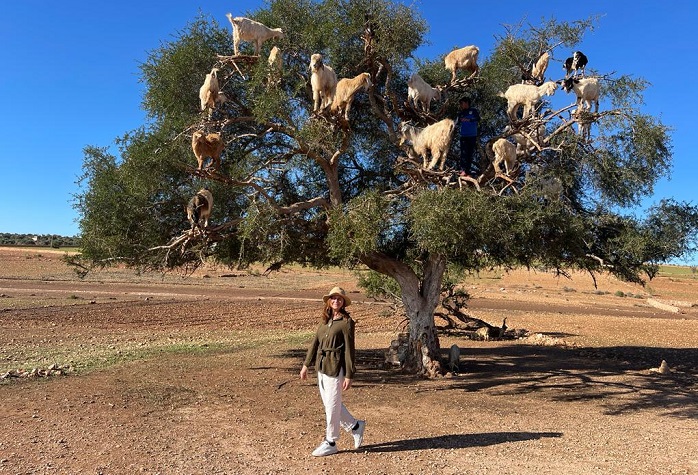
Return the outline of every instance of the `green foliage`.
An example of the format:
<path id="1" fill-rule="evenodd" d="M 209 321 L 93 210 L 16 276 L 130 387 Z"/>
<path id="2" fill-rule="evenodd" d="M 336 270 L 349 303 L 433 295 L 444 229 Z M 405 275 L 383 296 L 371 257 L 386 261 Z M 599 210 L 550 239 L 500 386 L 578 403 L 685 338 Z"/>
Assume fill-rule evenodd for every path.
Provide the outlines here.
<path id="1" fill-rule="evenodd" d="M 201 15 L 175 35 L 175 40 L 162 43 L 160 47 L 149 53 L 147 59 L 141 66 L 142 75 L 141 80 L 145 85 L 143 107 L 148 113 L 149 117 L 159 122 L 170 121 L 168 126 L 174 128 L 186 126 L 192 119 L 199 109 L 198 93 L 205 76 L 216 62 L 216 54 L 223 54 L 232 50 L 232 42 L 230 32 L 222 28 L 213 20 Z"/>
<path id="2" fill-rule="evenodd" d="M 669 173 L 671 162 L 670 128 L 640 111 L 645 80 L 627 75 L 602 79 L 604 101 L 616 109 L 584 116 L 593 121 L 592 141 L 586 142 L 573 129 L 569 112 L 549 111 L 550 102 L 540 106 L 550 143 L 521 160 L 521 171 L 510 183 L 494 178 L 475 187 L 456 188 L 440 179 L 430 180 L 407 174 L 394 164 L 406 151 L 399 146 L 395 126 L 405 116 L 406 84 L 411 62 L 429 84 L 445 86 L 450 74 L 443 67 L 443 58 L 414 58 L 428 27 L 412 8 L 391 0 L 273 0 L 247 16 L 285 31 L 285 38 L 265 43 L 260 58 L 231 63 L 217 58 L 232 53 L 230 31 L 201 15 L 149 55 L 141 69 L 150 124 L 120 137 L 118 158 L 97 147 L 86 147 L 81 191 L 76 195 L 85 258 L 97 264 L 121 260 L 135 266 L 176 267 L 210 257 L 232 265 L 281 259 L 319 266 L 342 262 L 354 264 L 371 253 L 404 262 L 421 279 L 421 265 L 429 255 L 445 256 L 450 265 L 446 283 L 461 278 L 452 273 L 491 267 L 535 266 L 563 271 L 570 268 L 609 272 L 636 282 L 642 272 L 653 277 L 658 263 L 696 249 L 697 209 L 684 203 L 664 202 L 642 219 L 625 216 L 624 211 L 652 193 L 655 180 Z M 483 165 L 489 165 L 487 151 L 509 123 L 500 91 L 521 80 L 521 74 L 545 51 L 555 47 L 574 48 L 596 22 L 594 18 L 573 23 L 542 19 L 539 25 L 507 25 L 489 57 L 480 57 L 480 74 L 472 86 L 448 88 L 443 108 L 432 110 L 437 119 L 456 116 L 458 97 L 468 95 L 481 113 L 479 153 Z M 327 114 L 313 114 L 308 65 L 313 53 L 321 53 L 341 78 L 369 71 L 375 86 L 356 95 L 348 125 Z M 221 230 L 187 241 L 183 249 L 171 252 L 165 246 L 189 229 L 184 208 L 190 196 L 207 185 L 215 196 L 211 222 Z M 193 172 L 192 131 L 221 132 L 226 145 L 220 173 Z M 209 116 L 199 110 L 198 89 L 214 65 L 227 100 Z M 275 77 L 265 58 L 274 43 L 282 49 L 283 68 Z M 367 51 L 361 36 L 369 20 L 377 36 Z M 367 286 L 390 288 L 369 278 Z M 243 44 L 243 53 L 252 53 L 251 44 Z"/>
<path id="3" fill-rule="evenodd" d="M 368 297 L 372 298 L 397 302 L 400 300 L 401 296 L 400 286 L 396 280 L 386 275 L 370 270 L 357 272 L 357 285 L 362 288 Z"/>
<path id="4" fill-rule="evenodd" d="M 330 255 L 335 258 L 346 261 L 358 256 L 378 250 L 387 230 L 387 218 L 389 202 L 377 192 L 368 192 L 356 198 L 347 204 L 346 209 L 335 209 L 330 216 L 331 227 L 328 236 Z"/>
<path id="5" fill-rule="evenodd" d="M 419 247 L 425 251 L 449 256 L 469 269 L 478 269 L 484 266 L 531 266 L 535 264 L 555 268 L 568 267 L 577 264 L 585 232 L 582 221 L 559 203 L 518 195 L 502 197 L 471 191 L 444 189 L 424 192 L 414 199 L 410 212 L 412 236 Z"/>

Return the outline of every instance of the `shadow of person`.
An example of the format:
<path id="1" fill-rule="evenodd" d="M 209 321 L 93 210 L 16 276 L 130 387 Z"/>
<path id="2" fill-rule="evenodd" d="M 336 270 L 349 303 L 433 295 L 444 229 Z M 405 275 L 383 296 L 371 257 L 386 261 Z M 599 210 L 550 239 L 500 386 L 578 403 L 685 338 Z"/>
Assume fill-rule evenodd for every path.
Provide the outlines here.
<path id="1" fill-rule="evenodd" d="M 412 439 L 408 439 L 386 442 L 362 446 L 360 450 L 368 452 L 392 452 L 420 450 L 439 448 L 448 449 L 455 449 L 487 446 L 510 442 L 517 442 L 547 438 L 560 437 L 564 434 L 557 432 L 493 432 L 491 433 L 459 434 Z"/>

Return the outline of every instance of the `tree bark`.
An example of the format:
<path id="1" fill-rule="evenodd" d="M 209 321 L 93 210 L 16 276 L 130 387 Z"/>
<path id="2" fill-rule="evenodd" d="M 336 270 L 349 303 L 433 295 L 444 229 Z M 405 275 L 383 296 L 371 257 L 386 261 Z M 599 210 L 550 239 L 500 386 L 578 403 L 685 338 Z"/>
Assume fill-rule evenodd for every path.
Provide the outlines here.
<path id="1" fill-rule="evenodd" d="M 434 312 L 439 301 L 443 276 L 446 266 L 446 260 L 444 256 L 438 255 L 429 255 L 423 262 L 421 280 L 408 265 L 381 253 L 375 252 L 362 257 L 362 262 L 373 270 L 394 278 L 400 285 L 402 299 L 406 314 L 409 320 L 409 341 L 407 355 L 404 368 L 433 378 L 442 371 L 439 359 L 440 347 L 435 325 Z"/>

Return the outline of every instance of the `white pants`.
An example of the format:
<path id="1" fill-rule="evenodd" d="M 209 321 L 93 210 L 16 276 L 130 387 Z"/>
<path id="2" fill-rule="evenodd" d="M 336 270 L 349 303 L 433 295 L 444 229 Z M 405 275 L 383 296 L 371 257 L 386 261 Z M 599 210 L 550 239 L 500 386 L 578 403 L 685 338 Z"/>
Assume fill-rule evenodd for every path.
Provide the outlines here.
<path id="1" fill-rule="evenodd" d="M 326 428 L 326 440 L 333 442 L 339 439 L 340 431 L 340 426 L 347 431 L 351 431 L 357 421 L 349 412 L 342 402 L 342 386 L 344 379 L 344 373 L 342 369 L 339 375 L 335 377 L 328 376 L 320 372 L 317 373 L 319 390 L 325 408 L 327 425 Z"/>

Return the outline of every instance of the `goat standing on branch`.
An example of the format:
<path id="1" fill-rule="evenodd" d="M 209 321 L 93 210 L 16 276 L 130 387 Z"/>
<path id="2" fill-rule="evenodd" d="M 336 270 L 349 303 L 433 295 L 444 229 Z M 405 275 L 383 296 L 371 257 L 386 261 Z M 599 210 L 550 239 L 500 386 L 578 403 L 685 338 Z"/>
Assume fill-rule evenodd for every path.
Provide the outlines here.
<path id="1" fill-rule="evenodd" d="M 272 38 L 278 38 L 283 39 L 284 35 L 281 28 L 270 28 L 256 21 L 243 17 L 232 17 L 232 13 L 227 13 L 226 15 L 232 25 L 233 31 L 234 54 L 237 56 L 239 53 L 239 47 L 240 41 L 247 41 L 254 42 L 254 46 L 255 56 L 260 54 L 262 44 L 266 41 Z"/>
<path id="2" fill-rule="evenodd" d="M 494 153 L 493 165 L 495 172 L 501 174 L 502 172 L 501 167 L 501 163 L 504 162 L 507 177 L 513 171 L 516 165 L 516 146 L 504 138 L 500 138 L 491 146 Z"/>
<path id="3" fill-rule="evenodd" d="M 217 76 L 219 69 L 214 67 L 206 76 L 205 80 L 199 91 L 200 104 L 202 112 L 209 108 L 209 118 L 217 103 L 225 102 L 227 99 L 224 94 L 220 92 L 218 79 Z"/>
<path id="4" fill-rule="evenodd" d="M 479 52 L 479 48 L 473 45 L 451 51 L 444 57 L 445 68 L 450 71 L 452 74 L 451 82 L 456 81 L 456 75 L 457 71 L 462 69 L 471 73 L 471 77 L 479 71 L 479 67 L 477 63 Z"/>
<path id="5" fill-rule="evenodd" d="M 362 89 L 366 90 L 372 85 L 370 73 L 364 72 L 351 79 L 344 78 L 338 81 L 334 98 L 331 107 L 331 112 L 335 113 L 343 110 L 345 120 L 349 120 L 349 113 L 354 97 L 358 91 Z"/>
<path id="6" fill-rule="evenodd" d="M 548 81 L 540 86 L 536 86 L 527 84 L 515 84 L 509 87 L 505 93 L 499 93 L 498 96 L 506 98 L 508 103 L 507 108 L 507 113 L 511 121 L 517 120 L 517 112 L 520 106 L 524 106 L 522 118 L 524 119 L 528 117 L 534 109 L 537 103 L 541 100 L 544 95 L 552 96 L 557 88 L 558 84 L 552 81 Z"/>
<path id="7" fill-rule="evenodd" d="M 202 188 L 195 196 L 191 198 L 187 206 L 187 216 L 192 228 L 200 228 L 203 221 L 203 228 L 208 228 L 208 220 L 212 211 L 213 199 L 211 192 L 206 188 Z"/>
<path id="8" fill-rule="evenodd" d="M 575 78 L 579 69 L 582 71 L 582 76 L 584 76 L 585 68 L 588 63 L 588 59 L 583 53 L 579 51 L 575 51 L 572 57 L 568 57 L 564 62 L 563 67 L 566 72 L 565 78 L 568 78 L 573 70 Z"/>
<path id="9" fill-rule="evenodd" d="M 595 107 L 595 112 L 598 112 L 600 93 L 600 86 L 597 78 L 590 77 L 580 79 L 572 78 L 568 78 L 563 81 L 562 89 L 568 93 L 573 90 L 578 98 L 576 102 L 579 109 L 591 110 L 591 104 L 594 103 Z"/>
<path id="10" fill-rule="evenodd" d="M 439 163 L 439 170 L 443 170 L 450 146 L 452 137 L 455 127 L 453 120 L 449 119 L 445 119 L 430 125 L 423 129 L 404 123 L 400 123 L 400 130 L 402 137 L 400 143 L 401 145 L 408 140 L 412 142 L 412 149 L 423 159 L 423 168 L 431 170 Z M 432 158 L 430 162 L 427 161 L 430 152 Z"/>
<path id="11" fill-rule="evenodd" d="M 311 85 L 313 93 L 313 100 L 314 102 L 313 111 L 323 110 L 332 104 L 336 93 L 337 83 L 337 78 L 336 74 L 332 68 L 324 64 L 322 54 L 312 54 L 309 67 L 311 72 Z"/>
<path id="12" fill-rule="evenodd" d="M 198 169 L 201 170 L 206 158 L 210 157 L 212 162 L 211 165 L 215 170 L 218 170 L 221 164 L 220 156 L 225 146 L 219 133 L 212 133 L 205 136 L 203 131 L 195 131 L 192 137 L 192 148 L 198 163 Z"/>
<path id="13" fill-rule="evenodd" d="M 432 87 L 417 73 L 413 73 L 408 81 L 408 102 L 411 101 L 415 109 L 417 109 L 419 103 L 421 110 L 429 112 L 431 100 L 441 100 L 441 93 L 439 89 Z"/>

